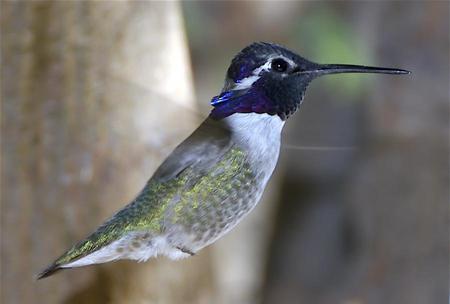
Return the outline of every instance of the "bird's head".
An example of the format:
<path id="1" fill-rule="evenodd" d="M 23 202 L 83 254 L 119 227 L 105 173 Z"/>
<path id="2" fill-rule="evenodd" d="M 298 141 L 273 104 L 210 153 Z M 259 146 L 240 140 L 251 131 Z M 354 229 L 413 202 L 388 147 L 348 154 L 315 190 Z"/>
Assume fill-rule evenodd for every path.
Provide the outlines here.
<path id="1" fill-rule="evenodd" d="M 397 69 L 337 64 L 319 64 L 312 62 L 281 46 L 269 43 L 260 42 L 249 45 L 234 57 L 226 75 L 225 85 L 220 95 L 214 97 L 211 102 L 213 109 L 210 116 L 215 119 L 220 119 L 236 113 L 266 113 L 272 115 L 277 115 L 284 121 L 295 112 L 301 103 L 308 84 L 315 78 L 322 75 L 341 73 L 373 73 L 396 74 L 408 74 L 408 71 Z"/>

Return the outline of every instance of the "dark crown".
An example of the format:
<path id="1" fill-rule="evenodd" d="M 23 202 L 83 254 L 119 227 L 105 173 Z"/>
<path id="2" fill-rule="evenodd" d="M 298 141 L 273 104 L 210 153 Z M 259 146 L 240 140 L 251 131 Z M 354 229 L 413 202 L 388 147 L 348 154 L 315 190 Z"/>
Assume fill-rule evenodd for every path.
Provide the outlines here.
<path id="1" fill-rule="evenodd" d="M 400 75 L 409 74 L 409 71 L 400 69 L 346 64 L 319 64 L 312 62 L 281 46 L 269 43 L 260 42 L 249 45 L 234 57 L 228 70 L 224 88 L 221 94 L 213 98 L 211 103 L 214 107 L 210 115 L 214 119 L 220 119 L 236 113 L 264 113 L 272 115 L 278 115 L 281 119 L 285 120 L 297 110 L 303 99 L 304 93 L 310 81 L 318 76 L 341 73 L 376 73 Z"/>
<path id="2" fill-rule="evenodd" d="M 299 56 L 287 49 L 279 45 L 265 42 L 255 42 L 241 50 L 233 59 L 227 72 L 227 77 L 232 80 L 236 82 L 251 75 L 254 69 L 258 68 L 266 62 L 269 57 L 279 55 L 291 59 L 293 62 L 297 56 L 297 59 Z"/>
<path id="3" fill-rule="evenodd" d="M 308 74 L 303 76 L 303 82 L 299 82 L 297 77 L 291 76 L 312 63 L 289 50 L 276 44 L 257 42 L 246 47 L 234 57 L 228 70 L 225 85 L 221 94 L 213 98 L 211 104 L 215 107 L 210 116 L 216 119 L 220 119 L 236 113 L 255 113 L 277 115 L 284 120 L 294 113 L 300 104 L 307 85 L 311 79 Z M 263 66 L 268 63 L 273 65 Z"/>

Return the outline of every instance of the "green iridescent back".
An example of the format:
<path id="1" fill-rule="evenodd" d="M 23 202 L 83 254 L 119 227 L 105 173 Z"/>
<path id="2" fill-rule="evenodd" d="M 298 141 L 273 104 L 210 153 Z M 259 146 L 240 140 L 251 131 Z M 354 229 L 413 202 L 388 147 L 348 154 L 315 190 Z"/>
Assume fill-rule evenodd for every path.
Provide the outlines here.
<path id="1" fill-rule="evenodd" d="M 216 238 L 238 219 L 252 208 L 250 196 L 255 195 L 252 189 L 255 182 L 255 177 L 247 161 L 245 152 L 236 147 L 231 147 L 208 168 L 199 170 L 198 166 L 189 166 L 168 180 L 152 178 L 134 201 L 115 215 L 86 239 L 73 247 L 56 262 L 65 263 L 82 257 L 101 248 L 131 232 L 147 232 L 152 236 L 164 234 L 166 228 L 175 225 L 182 227 L 188 233 L 194 236 L 196 242 L 200 245 Z"/>

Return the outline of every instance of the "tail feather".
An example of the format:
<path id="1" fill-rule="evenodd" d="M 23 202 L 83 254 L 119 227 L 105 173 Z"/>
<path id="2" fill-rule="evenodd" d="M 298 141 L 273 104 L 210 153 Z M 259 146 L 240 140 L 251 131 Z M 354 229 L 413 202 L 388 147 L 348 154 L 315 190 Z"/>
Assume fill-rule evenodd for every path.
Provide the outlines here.
<path id="1" fill-rule="evenodd" d="M 124 258 L 139 260 L 146 260 L 151 256 L 156 255 L 151 251 L 145 250 L 144 240 L 135 237 L 135 234 L 114 240 L 100 241 L 94 233 L 94 235 L 77 244 L 58 258 L 49 266 L 37 275 L 37 279 L 41 279 L 51 275 L 62 269 L 78 267 L 108 262 Z M 132 244 L 140 249 L 136 248 L 132 248 Z M 137 235 L 142 235 L 142 233 L 138 233 Z M 150 236 L 149 234 L 143 234 Z"/>
<path id="2" fill-rule="evenodd" d="M 36 276 L 38 280 L 49 276 L 62 269 L 77 267 L 108 262 L 124 258 L 136 260 L 145 260 L 157 254 L 154 250 L 146 250 L 151 247 L 153 234 L 147 231 L 128 231 L 126 226 L 128 222 L 124 220 L 114 220 L 114 218 L 100 227 L 93 233 L 85 239 L 77 244 L 67 251 Z"/>
<path id="3" fill-rule="evenodd" d="M 75 267 L 84 265 L 69 265 L 72 263 L 100 250 L 121 237 L 121 230 L 116 228 L 122 223 L 114 221 L 110 221 L 101 226 L 92 234 L 72 247 L 58 258 L 49 266 L 36 276 L 38 280 L 49 276 L 62 269 Z M 102 263 L 100 262 L 96 262 L 85 264 L 85 265 L 97 263 Z"/>
<path id="4" fill-rule="evenodd" d="M 59 264 L 53 263 L 38 274 L 36 278 L 38 280 L 45 278 L 54 274 L 59 271 L 63 269 Z"/>
<path id="5" fill-rule="evenodd" d="M 78 260 L 92 253 L 97 251 L 108 244 L 104 241 L 102 242 L 98 241 L 95 237 L 97 235 L 93 234 L 88 238 L 80 242 L 67 251 L 58 258 L 51 264 L 36 276 L 38 280 L 50 276 L 62 269 L 73 268 L 70 266 L 65 266 L 70 263 Z"/>
<path id="6" fill-rule="evenodd" d="M 52 275 L 60 270 L 74 268 L 72 267 L 84 266 L 83 264 L 79 265 L 70 265 L 70 264 L 83 259 L 83 258 L 101 250 L 90 250 L 86 252 L 80 252 L 80 248 L 83 248 L 83 243 L 78 244 L 71 249 L 62 255 L 37 275 L 37 280 L 45 278 Z M 84 265 L 88 265 L 92 263 L 88 263 Z M 92 264 L 97 263 L 93 261 Z M 102 262 L 97 262 L 98 263 Z"/>

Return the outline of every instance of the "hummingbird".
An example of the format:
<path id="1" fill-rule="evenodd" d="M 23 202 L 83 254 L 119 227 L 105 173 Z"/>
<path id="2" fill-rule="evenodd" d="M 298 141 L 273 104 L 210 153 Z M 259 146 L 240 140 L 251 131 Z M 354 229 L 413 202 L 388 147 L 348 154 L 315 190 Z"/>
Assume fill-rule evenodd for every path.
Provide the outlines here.
<path id="1" fill-rule="evenodd" d="M 220 94 L 211 99 L 212 110 L 204 122 L 167 157 L 134 200 L 101 225 L 97 230 L 65 252 L 37 276 L 39 280 L 59 270 L 125 259 L 144 261 L 160 255 L 176 260 L 194 255 L 203 248 L 213 243 L 231 230 L 256 206 L 277 164 L 280 149 L 281 133 L 286 120 L 294 114 L 302 103 L 307 86 L 314 79 L 323 75 L 342 73 L 358 73 L 409 74 L 407 70 L 344 64 L 319 64 L 308 60 L 280 45 L 258 41 L 242 49 L 233 59 L 227 71 L 224 86 Z"/>

